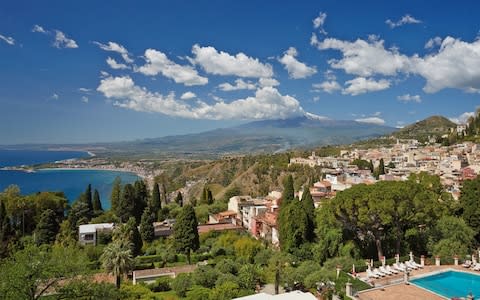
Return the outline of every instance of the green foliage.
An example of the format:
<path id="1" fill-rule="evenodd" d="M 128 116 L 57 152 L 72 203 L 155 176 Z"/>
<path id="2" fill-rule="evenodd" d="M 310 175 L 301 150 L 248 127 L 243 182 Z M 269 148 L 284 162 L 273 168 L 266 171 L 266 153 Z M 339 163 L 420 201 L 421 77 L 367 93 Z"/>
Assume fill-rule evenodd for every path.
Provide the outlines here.
<path id="1" fill-rule="evenodd" d="M 281 250 L 290 253 L 292 252 L 308 240 L 308 216 L 301 203 L 297 198 L 290 203 L 281 206 L 279 216 L 279 235 Z"/>
<path id="2" fill-rule="evenodd" d="M 43 212 L 37 225 L 35 231 L 35 237 L 37 245 L 44 244 L 48 244 L 53 243 L 58 232 L 60 228 L 55 212 L 52 209 L 48 209 Z"/>
<path id="3" fill-rule="evenodd" d="M 68 282 L 64 285 L 57 289 L 57 294 L 51 297 L 54 299 L 68 299 L 89 300 L 94 299 L 103 300 L 118 299 L 121 297 L 121 293 L 116 289 L 115 285 L 110 283 L 100 282 L 96 282 L 92 280 L 93 279 L 88 277 L 84 277 L 81 279 L 75 279 Z"/>
<path id="4" fill-rule="evenodd" d="M 294 188 L 293 179 L 292 175 L 288 175 L 285 180 L 284 183 L 284 190 L 282 194 L 282 206 L 285 206 L 294 200 Z"/>
<path id="5" fill-rule="evenodd" d="M 163 276 L 155 280 L 155 282 L 150 284 L 147 286 L 151 291 L 156 292 L 162 292 L 171 290 L 171 286 L 170 285 L 172 281 L 172 278 L 168 276 Z"/>
<path id="6" fill-rule="evenodd" d="M 466 180 L 463 184 L 463 186 L 459 200 L 461 209 L 461 213 L 462 217 L 465 221 L 468 226 L 475 230 L 476 241 L 480 243 L 480 176 L 473 180 Z"/>
<path id="7" fill-rule="evenodd" d="M 240 265 L 235 262 L 231 259 L 222 259 L 216 264 L 215 268 L 221 273 L 226 274 L 230 274 L 235 275 L 237 274 L 240 267 Z"/>
<path id="8" fill-rule="evenodd" d="M 104 248 L 104 251 L 101 257 L 102 264 L 107 272 L 113 274 L 116 279 L 116 285 L 118 289 L 120 286 L 120 279 L 122 275 L 126 275 L 129 271 L 133 270 L 134 265 L 134 261 L 132 256 L 131 247 L 125 240 L 118 239 L 115 240 Z"/>
<path id="9" fill-rule="evenodd" d="M 95 215 L 99 215 L 103 210 L 101 202 L 99 193 L 97 189 L 94 190 L 93 199 L 93 210 Z"/>
<path id="10" fill-rule="evenodd" d="M 340 222 L 335 217 L 333 207 L 328 201 L 320 207 L 317 213 L 317 224 L 316 233 L 318 240 L 314 247 L 314 256 L 317 262 L 323 263 L 327 258 L 337 256 L 339 253 L 344 239 Z"/>
<path id="11" fill-rule="evenodd" d="M 363 170 L 367 170 L 371 169 L 371 161 L 369 161 L 361 159 L 354 159 L 351 164 L 354 165 L 356 165 L 359 169 Z"/>
<path id="12" fill-rule="evenodd" d="M 434 255 L 439 255 L 443 257 L 453 257 L 453 255 L 458 255 L 462 257 L 470 253 L 469 251 L 473 244 L 474 231 L 469 227 L 463 219 L 452 216 L 444 216 L 437 223 L 432 233 L 429 243 L 430 252 Z"/>
<path id="13" fill-rule="evenodd" d="M 86 258 L 77 248 L 56 246 L 50 247 L 46 245 L 38 246 L 28 244 L 22 249 L 17 251 L 9 258 L 0 263 L 0 298 L 5 299 L 38 299 L 50 290 L 55 290 L 59 285 L 61 281 L 76 277 L 86 273 Z"/>
<path id="14" fill-rule="evenodd" d="M 194 281 L 196 285 L 199 285 L 208 288 L 213 288 L 219 275 L 218 271 L 212 267 L 208 265 L 204 266 L 200 266 L 196 268 L 192 275 Z"/>
<path id="15" fill-rule="evenodd" d="M 242 292 L 240 287 L 237 283 L 233 282 L 224 282 L 224 283 L 218 286 L 217 286 L 211 291 L 209 300 L 210 299 L 215 300 L 229 300 L 240 296 Z"/>
<path id="16" fill-rule="evenodd" d="M 135 216 L 136 224 L 140 224 L 141 217 L 148 202 L 148 190 L 146 185 L 144 181 L 142 180 L 137 180 L 134 184 L 134 192 L 133 213 L 134 218 Z"/>
<path id="17" fill-rule="evenodd" d="M 111 202 L 111 209 L 118 217 L 119 213 L 122 189 L 121 186 L 121 179 L 120 177 L 116 177 L 113 184 L 112 189 L 110 200 Z"/>
<path id="18" fill-rule="evenodd" d="M 181 208 L 183 205 L 183 196 L 181 192 L 179 191 L 177 194 L 175 201 Z"/>
<path id="19" fill-rule="evenodd" d="M 130 217 L 134 216 L 135 200 L 135 191 L 134 187 L 130 184 L 126 184 L 123 188 L 119 203 L 118 208 L 117 216 L 120 218 L 121 222 L 127 222 L 127 221 Z"/>
<path id="20" fill-rule="evenodd" d="M 160 217 L 159 219 L 159 214 L 162 207 L 161 203 L 160 192 L 158 183 L 155 183 L 152 192 L 152 196 L 150 200 L 150 208 L 151 212 L 155 215 L 155 220 L 157 221 L 161 221 Z"/>
<path id="21" fill-rule="evenodd" d="M 190 264 L 190 252 L 198 249 L 199 247 L 198 222 L 197 221 L 194 209 L 191 205 L 187 205 L 183 207 L 183 208 L 177 218 L 176 222 L 174 226 L 174 239 L 175 247 L 177 251 L 185 253 L 187 255 L 189 264 Z"/>
<path id="22" fill-rule="evenodd" d="M 186 297 L 187 293 L 188 290 L 193 286 L 193 282 L 192 277 L 190 274 L 186 273 L 182 273 L 177 276 L 176 276 L 171 283 L 172 288 L 176 293 L 179 297 Z"/>
<path id="23" fill-rule="evenodd" d="M 313 199 L 311 195 L 310 190 L 307 186 L 303 191 L 301 203 L 304 210 L 307 215 L 308 221 L 307 231 L 306 236 L 307 234 L 307 240 L 311 242 L 314 240 L 315 236 L 315 208 Z"/>
<path id="24" fill-rule="evenodd" d="M 140 227 L 140 231 L 142 239 L 146 242 L 150 242 L 153 241 L 154 237 L 154 228 L 153 223 L 155 219 L 153 214 L 148 206 L 147 206 L 144 211 L 141 218 Z"/>
<path id="25" fill-rule="evenodd" d="M 245 259 L 247 261 L 251 263 L 254 259 L 256 255 L 262 248 L 262 243 L 257 240 L 247 236 L 244 236 L 234 242 L 233 246 L 234 248 L 235 254 L 237 257 L 241 257 Z"/>
<path id="26" fill-rule="evenodd" d="M 193 286 L 191 290 L 186 293 L 186 299 L 189 300 L 202 300 L 209 299 L 210 291 L 210 289 L 200 286 Z"/>

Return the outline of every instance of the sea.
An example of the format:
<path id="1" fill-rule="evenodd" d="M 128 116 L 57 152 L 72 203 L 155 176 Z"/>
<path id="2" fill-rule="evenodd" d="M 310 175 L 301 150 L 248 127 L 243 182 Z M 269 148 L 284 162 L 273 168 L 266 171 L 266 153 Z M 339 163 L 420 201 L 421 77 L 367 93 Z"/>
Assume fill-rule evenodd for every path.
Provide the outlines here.
<path id="1" fill-rule="evenodd" d="M 30 172 L 11 170 L 0 170 L 0 191 L 2 191 L 10 185 L 18 185 L 22 194 L 25 195 L 42 191 L 63 191 L 70 203 L 76 200 L 86 188 L 88 184 L 92 184 L 92 190 L 96 188 L 99 192 L 103 208 L 110 208 L 110 203 L 109 199 L 114 181 L 117 176 L 121 179 L 122 184 L 131 183 L 141 178 L 133 173 L 120 171 L 100 170 L 86 170 L 44 169 Z M 0 167 L 30 165 L 52 162 L 68 159 L 88 157 L 90 155 L 86 152 L 74 151 L 48 151 L 26 150 L 0 150 Z"/>

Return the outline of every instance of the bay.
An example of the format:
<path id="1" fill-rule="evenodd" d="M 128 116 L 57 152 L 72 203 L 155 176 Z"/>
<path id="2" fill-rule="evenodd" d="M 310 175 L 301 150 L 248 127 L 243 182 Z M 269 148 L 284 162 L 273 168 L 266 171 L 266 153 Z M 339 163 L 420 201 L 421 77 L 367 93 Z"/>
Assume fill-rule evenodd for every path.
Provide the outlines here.
<path id="1" fill-rule="evenodd" d="M 0 167 L 6 167 L 28 165 L 33 165 L 37 164 L 53 162 L 63 160 L 77 158 L 82 158 L 90 156 L 87 152 L 81 151 L 64 151 L 30 150 L 0 150 Z"/>

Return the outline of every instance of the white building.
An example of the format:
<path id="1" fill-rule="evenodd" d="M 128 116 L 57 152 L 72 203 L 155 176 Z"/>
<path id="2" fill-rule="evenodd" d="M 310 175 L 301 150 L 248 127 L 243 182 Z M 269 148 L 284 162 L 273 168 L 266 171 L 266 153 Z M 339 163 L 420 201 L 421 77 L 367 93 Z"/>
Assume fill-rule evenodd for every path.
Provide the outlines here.
<path id="1" fill-rule="evenodd" d="M 96 245 L 98 233 L 103 232 L 112 232 L 114 227 L 114 223 L 101 223 L 97 224 L 92 224 L 80 225 L 79 228 L 79 240 L 80 244 L 85 245 L 89 244 Z"/>

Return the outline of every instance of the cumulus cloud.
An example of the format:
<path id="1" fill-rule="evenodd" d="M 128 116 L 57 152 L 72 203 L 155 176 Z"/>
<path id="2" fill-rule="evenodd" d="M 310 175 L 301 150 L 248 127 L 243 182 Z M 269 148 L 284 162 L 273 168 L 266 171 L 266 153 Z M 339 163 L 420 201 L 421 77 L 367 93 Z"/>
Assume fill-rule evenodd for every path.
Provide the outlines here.
<path id="1" fill-rule="evenodd" d="M 32 33 L 33 32 L 43 33 L 46 34 L 47 32 L 42 26 L 35 24 L 32 29 Z"/>
<path id="2" fill-rule="evenodd" d="M 59 95 L 57 93 L 53 93 L 50 98 L 54 100 L 58 100 L 59 99 Z"/>
<path id="3" fill-rule="evenodd" d="M 81 99 L 82 102 L 87 103 L 89 102 L 89 98 L 85 96 L 82 96 Z"/>
<path id="4" fill-rule="evenodd" d="M 272 87 L 280 85 L 279 81 L 273 78 L 260 78 L 259 80 L 259 84 L 261 87 L 265 87 L 270 86 Z"/>
<path id="5" fill-rule="evenodd" d="M 420 103 L 422 100 L 420 95 L 416 95 L 404 94 L 405 95 L 397 96 L 397 98 L 398 100 L 406 103 L 407 102 L 415 102 Z"/>
<path id="6" fill-rule="evenodd" d="M 418 24 L 423 22 L 415 18 L 408 14 L 406 14 L 406 15 L 396 22 L 393 21 L 389 19 L 388 19 L 384 22 L 391 27 L 389 28 L 394 28 L 408 24 Z"/>
<path id="7" fill-rule="evenodd" d="M 223 83 L 219 85 L 218 86 L 219 89 L 223 91 L 227 91 L 246 90 L 254 90 L 256 89 L 256 85 L 253 83 L 249 81 L 245 81 L 241 79 L 236 79 L 235 82 L 235 84 L 233 85 L 229 83 Z"/>
<path id="8" fill-rule="evenodd" d="M 384 125 L 385 123 L 386 122 L 382 119 L 378 117 L 365 117 L 367 118 L 363 118 L 355 119 L 355 121 L 363 123 L 367 123 L 379 125 Z"/>
<path id="9" fill-rule="evenodd" d="M 387 89 L 390 87 L 390 83 L 388 80 L 382 79 L 378 81 L 368 78 L 360 77 L 356 78 L 345 82 L 348 86 L 344 89 L 342 91 L 343 94 L 348 94 L 354 96 L 370 92 L 373 92 Z"/>
<path id="10" fill-rule="evenodd" d="M 161 74 L 166 77 L 172 79 L 177 83 L 181 83 L 187 86 L 204 85 L 208 83 L 208 78 L 200 76 L 195 68 L 189 65 L 179 65 L 169 59 L 163 52 L 153 49 L 146 49 L 144 57 L 145 55 L 146 64 L 135 69 L 135 71 L 150 76 L 154 76 L 158 74 Z"/>
<path id="11" fill-rule="evenodd" d="M 184 100 L 188 100 L 191 99 L 196 98 L 196 94 L 190 91 L 186 91 L 188 92 L 183 93 L 180 98 L 180 99 Z"/>
<path id="12" fill-rule="evenodd" d="M 318 83 L 312 84 L 312 86 L 316 91 L 320 91 L 320 90 L 325 92 L 331 94 L 334 92 L 342 89 L 340 85 L 337 81 L 333 80 L 329 81 L 325 81 L 321 83 Z"/>
<path id="13" fill-rule="evenodd" d="M 218 51 L 212 46 L 202 47 L 197 44 L 192 47 L 193 58 L 190 58 L 190 61 L 195 64 L 199 65 L 208 73 L 218 75 L 231 75 L 240 77 L 267 78 L 273 76 L 273 70 L 271 65 L 262 63 L 256 58 L 250 57 L 241 52 L 233 55 L 223 51 Z"/>
<path id="14" fill-rule="evenodd" d="M 119 53 L 123 59 L 126 63 L 132 63 L 133 59 L 130 58 L 129 53 L 125 47 L 117 43 L 109 41 L 107 44 L 99 43 L 101 42 L 94 41 L 93 43 L 103 50 L 108 51 Z"/>
<path id="15" fill-rule="evenodd" d="M 446 37 L 442 42 L 438 51 L 421 57 L 417 55 L 409 56 L 402 54 L 396 48 L 385 49 L 383 40 L 369 38 L 369 41 L 358 39 L 353 42 L 340 40 L 332 38 L 328 38 L 321 42 L 317 40 L 314 45 L 321 50 L 331 49 L 340 51 L 343 56 L 339 59 L 332 59 L 327 62 L 331 68 L 344 70 L 344 72 L 362 77 L 370 77 L 374 75 L 394 76 L 400 74 L 412 74 L 421 76 L 427 81 L 423 89 L 426 93 L 433 93 L 446 88 L 453 88 L 476 93 L 480 92 L 480 40 L 476 40 L 470 43 L 451 37 Z"/>
<path id="16" fill-rule="evenodd" d="M 67 37 L 64 33 L 58 30 L 55 30 L 55 39 L 53 43 L 53 46 L 60 49 L 63 48 L 77 48 L 79 47 L 75 40 L 72 39 Z"/>
<path id="17" fill-rule="evenodd" d="M 436 37 L 429 39 L 426 43 L 424 47 L 426 49 L 431 49 L 437 46 L 440 46 L 442 42 L 442 38 L 437 36 Z"/>
<path id="18" fill-rule="evenodd" d="M 1 34 L 0 35 L 0 40 L 2 40 L 8 44 L 11 45 L 15 45 L 15 39 L 11 37 L 5 36 Z"/>
<path id="19" fill-rule="evenodd" d="M 452 117 L 448 119 L 457 124 L 465 124 L 467 123 L 469 118 L 475 116 L 475 112 L 465 112 L 460 115 L 456 117 Z"/>
<path id="20" fill-rule="evenodd" d="M 147 90 L 146 88 L 137 86 L 129 75 L 120 77 L 109 77 L 102 79 L 97 89 L 100 92 L 106 97 L 111 99 L 115 99 L 114 105 L 121 107 L 138 111 L 152 112 L 181 117 L 195 119 L 210 119 L 214 120 L 227 119 L 267 119 L 286 118 L 295 115 L 302 115 L 304 112 L 300 105 L 299 101 L 288 95 L 282 95 L 276 88 L 270 87 L 266 87 L 260 88 L 256 91 L 254 96 L 236 100 L 228 103 L 222 101 L 210 104 L 199 100 L 192 104 L 177 100 L 173 92 L 165 95 Z"/>
<path id="21" fill-rule="evenodd" d="M 317 71 L 315 67 L 311 67 L 297 60 L 296 57 L 298 54 L 297 50 L 293 47 L 290 47 L 278 61 L 283 64 L 285 68 L 288 72 L 290 78 L 297 79 L 305 78 L 310 76 L 316 73 Z"/>
<path id="22" fill-rule="evenodd" d="M 114 59 L 110 57 L 109 56 L 106 60 L 107 64 L 113 69 L 127 69 L 130 68 L 126 65 L 122 63 L 119 63 Z"/>
<path id="23" fill-rule="evenodd" d="M 323 27 L 324 24 L 327 16 L 327 14 L 323 12 L 320 12 L 318 17 L 316 17 L 313 21 L 313 26 L 314 28 L 319 30 L 319 32 L 325 35 L 327 34 Z"/>
<path id="24" fill-rule="evenodd" d="M 88 88 L 84 88 L 82 87 L 77 89 L 79 90 L 77 91 L 84 93 L 90 93 L 92 90 Z"/>

